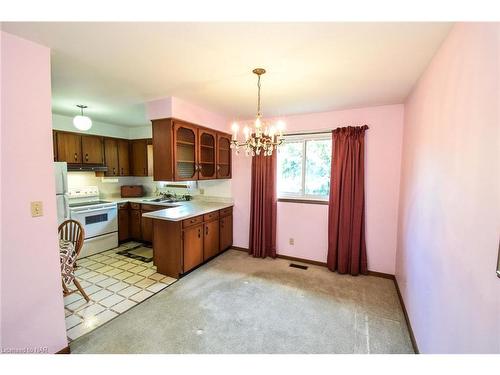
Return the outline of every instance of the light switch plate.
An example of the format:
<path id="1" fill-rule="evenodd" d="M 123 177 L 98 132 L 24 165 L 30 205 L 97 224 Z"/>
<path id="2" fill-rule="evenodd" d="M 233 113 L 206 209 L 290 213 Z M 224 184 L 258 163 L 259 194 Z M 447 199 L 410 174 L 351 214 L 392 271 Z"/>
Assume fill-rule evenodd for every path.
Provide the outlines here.
<path id="1" fill-rule="evenodd" d="M 294 245 L 294 238 L 289 238 L 289 243 L 290 245 Z"/>
<path id="2" fill-rule="evenodd" d="M 35 201 L 31 202 L 31 213 L 32 217 L 38 217 L 43 216 L 43 205 L 42 201 Z"/>

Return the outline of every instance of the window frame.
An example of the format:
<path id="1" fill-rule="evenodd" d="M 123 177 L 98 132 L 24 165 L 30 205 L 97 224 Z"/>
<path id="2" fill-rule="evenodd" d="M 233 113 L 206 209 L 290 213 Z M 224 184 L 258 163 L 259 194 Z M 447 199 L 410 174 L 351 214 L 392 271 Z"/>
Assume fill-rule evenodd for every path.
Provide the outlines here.
<path id="1" fill-rule="evenodd" d="M 276 184 L 277 196 L 279 202 L 311 203 L 312 204 L 328 204 L 329 200 L 329 194 L 325 195 L 305 194 L 306 171 L 307 159 L 307 141 L 315 141 L 330 140 L 333 148 L 333 139 L 331 131 L 317 131 L 319 132 L 303 133 L 293 133 L 285 134 L 283 143 L 302 142 L 302 175 L 301 188 L 302 194 L 282 192 L 278 191 L 278 184 Z M 280 172 L 278 163 L 277 168 L 277 174 L 281 173 Z"/>

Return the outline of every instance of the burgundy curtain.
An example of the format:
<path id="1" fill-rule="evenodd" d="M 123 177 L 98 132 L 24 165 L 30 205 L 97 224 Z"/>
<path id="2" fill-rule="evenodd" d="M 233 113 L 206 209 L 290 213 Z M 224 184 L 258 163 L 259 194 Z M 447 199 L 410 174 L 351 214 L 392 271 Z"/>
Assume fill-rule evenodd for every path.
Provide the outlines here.
<path id="1" fill-rule="evenodd" d="M 367 263 L 364 222 L 365 218 L 364 199 L 364 136 L 368 126 L 364 125 L 360 127 L 346 127 L 333 130 L 333 136 L 328 225 L 329 229 L 328 236 L 328 249 L 327 266 L 332 271 L 337 271 L 342 274 L 348 273 L 352 275 L 367 274 Z"/>
<path id="2" fill-rule="evenodd" d="M 267 256 L 276 257 L 276 216 L 277 208 L 276 189 L 275 185 L 276 181 L 276 152 L 270 156 L 265 156 L 261 155 L 252 157 L 251 205 L 250 229 L 249 244 L 249 253 L 255 257 L 260 257 L 264 258 Z"/>

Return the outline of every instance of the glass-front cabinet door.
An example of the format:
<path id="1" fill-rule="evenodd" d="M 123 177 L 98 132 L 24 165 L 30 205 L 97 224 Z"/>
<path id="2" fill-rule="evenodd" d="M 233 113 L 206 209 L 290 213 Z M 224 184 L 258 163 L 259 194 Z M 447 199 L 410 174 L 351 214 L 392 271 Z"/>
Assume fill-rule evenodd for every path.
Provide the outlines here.
<path id="1" fill-rule="evenodd" d="M 231 136 L 219 133 L 217 135 L 217 173 L 216 177 L 220 179 L 226 179 L 231 178 L 231 156 L 230 141 L 230 137 Z"/>
<path id="2" fill-rule="evenodd" d="M 196 180 L 198 177 L 197 154 L 197 128 L 183 123 L 174 123 L 174 143 L 175 147 L 174 151 L 175 173 L 175 180 Z"/>
<path id="3" fill-rule="evenodd" d="M 203 129 L 199 129 L 198 132 L 199 137 L 198 168 L 198 179 L 216 179 L 216 133 L 208 130 Z"/>

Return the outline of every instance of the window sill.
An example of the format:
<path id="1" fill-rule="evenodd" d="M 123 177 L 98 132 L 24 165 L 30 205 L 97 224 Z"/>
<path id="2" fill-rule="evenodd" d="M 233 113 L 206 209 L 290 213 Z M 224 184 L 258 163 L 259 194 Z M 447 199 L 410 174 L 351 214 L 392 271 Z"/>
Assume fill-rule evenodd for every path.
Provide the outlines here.
<path id="1" fill-rule="evenodd" d="M 309 199 L 297 198 L 278 198 L 278 202 L 296 203 L 305 204 L 313 204 L 326 205 L 330 204 L 328 200 Z"/>

